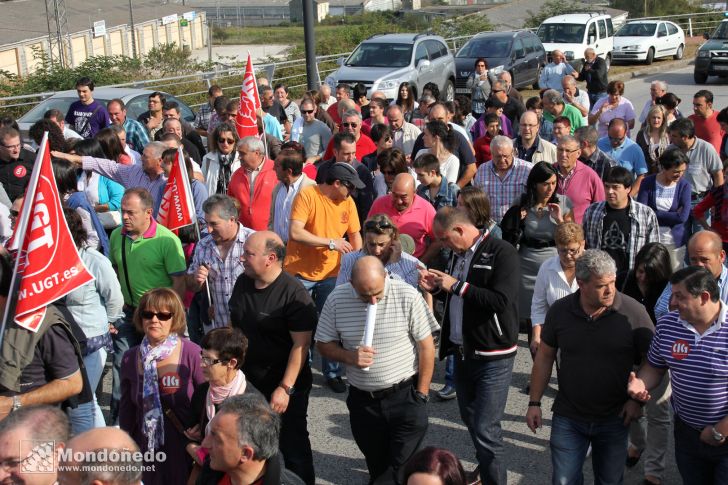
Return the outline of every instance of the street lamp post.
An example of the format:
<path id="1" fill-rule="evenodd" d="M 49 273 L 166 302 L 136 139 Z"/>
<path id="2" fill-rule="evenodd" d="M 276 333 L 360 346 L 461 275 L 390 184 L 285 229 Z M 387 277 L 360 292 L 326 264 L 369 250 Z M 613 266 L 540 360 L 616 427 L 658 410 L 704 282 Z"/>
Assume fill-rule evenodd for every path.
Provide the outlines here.
<path id="1" fill-rule="evenodd" d="M 135 26 L 134 22 L 133 9 L 132 0 L 129 0 L 129 10 L 130 20 L 131 36 L 132 54 L 133 58 L 137 58 L 137 48 L 136 43 Z"/>

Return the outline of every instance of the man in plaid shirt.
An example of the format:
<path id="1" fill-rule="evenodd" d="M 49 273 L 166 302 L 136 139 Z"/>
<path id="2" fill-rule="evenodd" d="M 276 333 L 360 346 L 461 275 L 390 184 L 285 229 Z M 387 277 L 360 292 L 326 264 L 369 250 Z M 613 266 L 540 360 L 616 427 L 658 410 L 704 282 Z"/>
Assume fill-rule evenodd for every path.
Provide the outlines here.
<path id="1" fill-rule="evenodd" d="M 228 326 L 230 319 L 228 303 L 238 276 L 243 273 L 244 267 L 242 258 L 244 243 L 254 231 L 243 226 L 238 220 L 238 210 L 234 200 L 226 195 L 215 194 L 209 197 L 202 206 L 210 233 L 200 241 L 195 249 L 192 262 L 187 272 L 187 280 L 188 288 L 198 292 L 206 282 L 209 286 L 214 312 L 212 328 L 205 328 L 205 333 L 213 328 Z"/>
<path id="2" fill-rule="evenodd" d="M 481 165 L 478 169 L 473 181 L 473 185 L 484 190 L 490 199 L 493 218 L 498 224 L 507 210 L 518 201 L 521 195 L 525 190 L 527 179 L 533 164 L 514 157 L 514 148 L 512 139 L 502 135 L 493 138 L 491 145 L 492 160 Z"/>
<path id="3" fill-rule="evenodd" d="M 647 206 L 632 200 L 629 195 L 633 179 L 632 172 L 623 167 L 619 166 L 610 169 L 604 180 L 606 201 L 593 203 L 586 210 L 583 221 L 587 248 L 604 250 L 613 258 L 617 266 L 617 288 L 621 288 L 629 271 L 634 268 L 635 259 L 638 252 L 646 243 L 659 242 L 659 223 L 653 210 Z"/>
<path id="4" fill-rule="evenodd" d="M 200 106 L 194 121 L 194 127 L 199 135 L 204 137 L 208 136 L 208 129 L 210 118 L 214 110 L 213 106 L 215 99 L 223 94 L 221 87 L 217 85 L 212 85 L 208 91 L 208 102 L 205 104 Z"/>

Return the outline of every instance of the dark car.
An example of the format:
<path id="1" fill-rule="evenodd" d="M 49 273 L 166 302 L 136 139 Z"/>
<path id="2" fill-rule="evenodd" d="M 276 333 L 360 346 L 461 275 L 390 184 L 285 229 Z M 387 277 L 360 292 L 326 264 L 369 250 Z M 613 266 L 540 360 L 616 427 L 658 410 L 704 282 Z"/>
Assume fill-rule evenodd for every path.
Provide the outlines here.
<path id="1" fill-rule="evenodd" d="M 510 72 L 514 87 L 519 88 L 531 85 L 536 88 L 541 70 L 546 63 L 546 52 L 539 38 L 532 31 L 522 31 L 498 32 L 481 33 L 476 35 L 460 48 L 455 57 L 456 65 L 456 93 L 470 95 L 470 91 L 466 87 L 467 79 L 473 71 L 475 60 L 481 57 L 486 59 L 489 67 L 496 75 L 504 71 Z"/>
<path id="2" fill-rule="evenodd" d="M 715 31 L 699 49 L 697 53 L 694 70 L 694 80 L 696 84 L 703 84 L 707 82 L 709 76 L 718 76 L 722 78 L 728 77 L 728 20 L 723 20 Z"/>

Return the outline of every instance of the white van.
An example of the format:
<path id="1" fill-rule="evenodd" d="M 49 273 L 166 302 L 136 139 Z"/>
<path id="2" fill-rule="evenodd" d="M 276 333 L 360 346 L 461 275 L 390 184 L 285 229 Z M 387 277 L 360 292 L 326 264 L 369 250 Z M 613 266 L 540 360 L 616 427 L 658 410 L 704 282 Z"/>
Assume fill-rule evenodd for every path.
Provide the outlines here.
<path id="1" fill-rule="evenodd" d="M 599 57 L 605 59 L 608 69 L 611 63 L 614 34 L 612 19 L 610 15 L 593 13 L 583 13 L 581 14 L 570 14 L 557 16 L 546 19 L 540 26 L 537 33 L 545 49 L 549 53 L 554 50 L 560 50 L 564 52 L 567 61 L 571 63 L 578 71 L 582 66 L 584 50 L 589 47 L 593 48 Z"/>

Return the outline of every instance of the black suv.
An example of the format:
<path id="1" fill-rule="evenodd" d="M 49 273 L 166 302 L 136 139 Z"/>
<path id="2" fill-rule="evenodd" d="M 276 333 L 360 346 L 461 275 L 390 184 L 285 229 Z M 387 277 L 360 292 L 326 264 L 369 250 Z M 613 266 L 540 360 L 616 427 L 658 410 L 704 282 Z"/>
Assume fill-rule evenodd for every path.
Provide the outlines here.
<path id="1" fill-rule="evenodd" d="M 481 57 L 486 59 L 490 70 L 497 74 L 503 71 L 510 72 L 514 87 L 518 88 L 533 85 L 536 89 L 541 70 L 546 63 L 546 52 L 538 36 L 529 30 L 504 32 L 489 32 L 477 34 L 461 47 L 455 56 L 456 66 L 456 93 L 470 95 L 470 91 L 466 87 L 467 79 L 473 71 L 475 60 Z"/>

